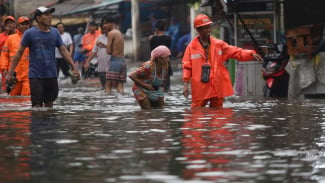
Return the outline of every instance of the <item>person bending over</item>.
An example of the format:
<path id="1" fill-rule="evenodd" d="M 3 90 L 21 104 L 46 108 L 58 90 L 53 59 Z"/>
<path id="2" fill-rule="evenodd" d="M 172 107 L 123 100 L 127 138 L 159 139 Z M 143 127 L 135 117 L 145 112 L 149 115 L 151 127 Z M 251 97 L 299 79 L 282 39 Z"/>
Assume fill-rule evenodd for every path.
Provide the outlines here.
<path id="1" fill-rule="evenodd" d="M 132 88 L 135 97 L 141 108 L 144 109 L 161 108 L 164 104 L 164 82 L 166 81 L 168 70 L 168 65 L 171 53 L 169 49 L 165 46 L 161 45 L 152 50 L 151 55 L 151 59 L 148 61 L 142 64 L 139 68 L 129 75 L 130 79 L 134 81 L 134 84 Z"/>

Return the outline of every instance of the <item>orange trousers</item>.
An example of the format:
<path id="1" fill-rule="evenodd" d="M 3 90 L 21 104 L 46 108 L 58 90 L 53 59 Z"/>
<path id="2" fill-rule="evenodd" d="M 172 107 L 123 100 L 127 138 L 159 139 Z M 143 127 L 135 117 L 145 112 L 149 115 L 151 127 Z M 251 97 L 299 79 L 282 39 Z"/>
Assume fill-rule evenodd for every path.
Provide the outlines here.
<path id="1" fill-rule="evenodd" d="M 17 82 L 10 93 L 10 96 L 30 96 L 30 87 L 29 80 L 25 81 L 21 81 Z"/>
<path id="2" fill-rule="evenodd" d="M 192 101 L 191 108 L 201 107 L 205 107 L 208 102 L 210 102 L 209 105 L 209 107 L 223 107 L 224 98 L 213 97 L 213 98 L 206 99 L 204 100 Z"/>
<path id="3" fill-rule="evenodd" d="M 4 74 L 2 73 L 1 72 L 2 76 L 1 85 L 1 89 L 4 91 L 6 91 L 6 79 Z"/>

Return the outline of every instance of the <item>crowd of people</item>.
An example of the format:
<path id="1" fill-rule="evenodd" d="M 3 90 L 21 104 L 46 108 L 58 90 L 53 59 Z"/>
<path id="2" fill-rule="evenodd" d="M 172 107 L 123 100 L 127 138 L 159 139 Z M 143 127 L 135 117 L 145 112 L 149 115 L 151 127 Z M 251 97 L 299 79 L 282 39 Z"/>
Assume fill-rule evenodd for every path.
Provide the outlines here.
<path id="1" fill-rule="evenodd" d="M 32 107 L 51 107 L 58 96 L 59 89 L 58 84 L 59 69 L 61 69 L 65 79 L 71 77 L 74 85 L 80 79 L 81 73 L 85 73 L 89 70 L 91 62 L 96 58 L 100 83 L 106 94 L 111 94 L 113 88 L 123 95 L 124 91 L 124 84 L 128 76 L 134 82 L 132 90 L 136 100 L 142 109 L 162 108 L 164 104 L 164 94 L 170 90 L 170 77 L 172 73 L 170 58 L 177 46 L 178 33 L 179 25 L 175 19 L 171 17 L 169 29 L 166 30 L 164 22 L 157 20 L 153 26 L 154 34 L 149 37 L 151 53 L 150 60 L 141 64 L 136 70 L 127 76 L 127 69 L 124 54 L 124 38 L 114 18 L 108 15 L 101 18 L 99 31 L 97 22 L 90 22 L 88 26 L 88 32 L 84 34 L 83 28 L 78 28 L 78 34 L 72 36 L 64 30 L 63 22 L 56 23 L 56 27 L 52 27 L 52 14 L 56 9 L 42 6 L 36 9 L 34 16 L 37 26 L 30 27 L 30 20 L 26 17 L 20 17 L 16 20 L 13 16 L 8 16 L 4 19 L 5 31 L 0 34 L 0 67 L 2 75 L 2 89 L 12 96 L 31 96 Z M 201 14 L 194 19 L 194 26 L 199 35 L 191 40 L 189 35 L 183 38 L 187 45 L 182 52 L 183 81 L 184 81 L 183 95 L 187 97 L 192 93 L 192 102 L 191 107 L 204 107 L 209 103 L 210 107 L 222 107 L 224 98 L 233 94 L 229 74 L 224 64 L 227 59 L 232 58 L 242 61 L 255 60 L 261 61 L 263 59 L 253 50 L 245 50 L 231 45 L 210 35 L 212 22 L 208 16 Z"/>

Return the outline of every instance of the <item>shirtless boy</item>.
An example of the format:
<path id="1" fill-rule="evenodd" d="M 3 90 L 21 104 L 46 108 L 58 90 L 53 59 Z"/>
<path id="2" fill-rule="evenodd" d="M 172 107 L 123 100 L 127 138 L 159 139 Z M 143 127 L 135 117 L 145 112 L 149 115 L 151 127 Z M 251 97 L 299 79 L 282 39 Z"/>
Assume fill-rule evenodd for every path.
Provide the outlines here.
<path id="1" fill-rule="evenodd" d="M 107 53 L 112 56 L 111 57 L 106 74 L 105 92 L 106 94 L 110 94 L 113 86 L 117 88 L 118 93 L 124 93 L 124 87 L 123 85 L 126 81 L 126 65 L 124 57 L 124 39 L 122 33 L 118 30 L 115 22 L 113 18 L 111 17 L 107 19 L 108 23 L 108 32 Z"/>

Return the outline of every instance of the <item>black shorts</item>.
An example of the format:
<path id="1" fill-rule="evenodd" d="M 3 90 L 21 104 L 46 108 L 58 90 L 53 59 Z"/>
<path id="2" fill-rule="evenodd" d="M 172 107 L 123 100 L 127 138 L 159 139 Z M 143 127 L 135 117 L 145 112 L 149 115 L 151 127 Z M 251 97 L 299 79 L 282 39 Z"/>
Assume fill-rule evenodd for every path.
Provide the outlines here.
<path id="1" fill-rule="evenodd" d="M 31 97 L 32 106 L 38 105 L 42 105 L 49 102 L 53 102 L 58 96 L 58 83 L 57 78 L 47 78 L 41 79 L 35 78 L 31 78 L 29 79 L 30 83 Z"/>

